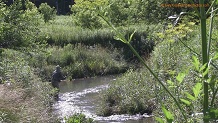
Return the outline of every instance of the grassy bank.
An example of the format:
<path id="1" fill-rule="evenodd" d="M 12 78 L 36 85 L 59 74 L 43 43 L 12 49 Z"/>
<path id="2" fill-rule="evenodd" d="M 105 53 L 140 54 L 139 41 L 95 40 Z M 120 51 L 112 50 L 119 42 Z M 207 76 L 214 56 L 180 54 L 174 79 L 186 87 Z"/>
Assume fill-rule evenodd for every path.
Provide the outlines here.
<path id="1" fill-rule="evenodd" d="M 47 66 L 45 66 L 45 71 L 47 71 L 47 74 L 43 74 L 49 76 L 52 71 L 53 70 L 55 65 L 59 64 L 62 68 L 64 74 L 68 76 L 69 79 L 97 76 L 111 74 L 116 74 L 125 72 L 127 70 L 128 66 L 127 62 L 123 59 L 123 57 L 118 50 L 115 49 L 111 50 L 103 48 L 99 45 L 91 46 L 87 46 L 80 44 L 74 45 L 68 44 L 62 48 L 60 47 L 51 47 L 47 49 L 50 54 L 47 59 Z"/>
<path id="2" fill-rule="evenodd" d="M 193 94 L 193 88 L 201 79 L 202 73 L 197 72 L 194 59 L 193 61 L 193 56 L 197 56 L 200 60 L 201 58 L 199 55 L 201 52 L 200 36 L 198 32 L 199 29 L 197 25 L 182 24 L 174 28 L 170 27 L 161 34 L 159 33 L 160 38 L 152 53 L 150 59 L 146 62 L 158 76 L 159 79 L 168 87 L 170 91 L 178 100 L 185 99 L 187 93 Z M 119 114 L 128 113 L 133 114 L 144 113 L 148 113 L 153 112 L 154 115 L 162 117 L 164 115 L 161 110 L 161 106 L 164 104 L 168 110 L 173 112 L 174 120 L 179 122 L 183 120 L 182 115 L 177 108 L 175 103 L 163 89 L 146 69 L 140 69 L 142 70 L 129 71 L 116 81 L 110 85 L 109 89 L 102 93 L 102 103 L 99 109 L 100 114 L 103 115 Z M 199 121 L 200 123 L 199 116 L 193 116 L 194 113 L 202 112 L 202 104 L 203 96 L 199 96 L 197 100 L 192 103 L 188 107 L 187 104 L 181 102 L 182 107 L 188 115 L 188 121 L 192 122 Z M 216 55 L 217 48 L 216 44 L 218 43 L 216 36 L 214 36 L 211 48 L 212 54 L 211 52 L 212 57 Z M 209 75 L 217 78 L 216 72 L 217 74 L 217 60 L 213 61 L 215 66 L 209 68 L 213 72 Z M 217 27 L 213 27 L 215 28 L 214 35 L 218 35 Z M 217 99 L 215 104 L 217 107 Z"/>
<path id="3" fill-rule="evenodd" d="M 99 29 L 85 29 L 74 25 L 72 21 L 72 17 L 68 16 L 57 16 L 55 20 L 49 23 L 47 23 L 43 25 L 40 26 L 42 26 L 41 30 L 43 34 L 47 35 L 47 41 L 50 45 L 63 46 L 67 45 L 68 44 L 76 44 L 81 43 L 81 44 L 90 46 L 97 45 L 101 45 L 102 47 L 111 48 L 119 48 L 124 56 L 124 58 L 128 60 L 132 60 L 133 56 L 132 52 L 129 51 L 128 47 L 121 42 L 118 41 L 114 39 L 114 32 L 113 32 L 107 27 Z M 141 55 L 147 55 L 153 50 L 154 42 L 156 37 L 152 37 L 149 35 L 153 35 L 156 31 L 161 29 L 161 25 L 149 25 L 143 23 L 139 24 L 131 25 L 127 27 L 123 26 L 117 28 L 123 30 L 123 32 L 126 36 L 127 37 L 135 30 L 137 31 L 136 32 L 133 38 L 132 44 Z"/>
<path id="4" fill-rule="evenodd" d="M 52 113 L 50 109 L 50 105 L 53 101 L 52 96 L 54 90 L 53 89 L 48 82 L 42 82 L 41 78 L 34 73 L 34 68 L 29 65 L 28 58 L 24 53 L 18 51 L 12 50 L 6 50 L 1 54 L 1 58 L 2 58 L 0 62 L 1 66 L 1 83 L 5 83 L 0 85 L 1 92 L 0 97 L 0 116 L 1 122 L 56 122 L 57 118 Z"/>

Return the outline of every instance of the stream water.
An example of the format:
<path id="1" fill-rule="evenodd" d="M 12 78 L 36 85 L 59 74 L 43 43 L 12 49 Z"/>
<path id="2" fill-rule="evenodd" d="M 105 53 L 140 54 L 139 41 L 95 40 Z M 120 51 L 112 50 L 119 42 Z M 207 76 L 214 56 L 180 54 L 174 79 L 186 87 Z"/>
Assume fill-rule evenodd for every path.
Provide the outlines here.
<path id="1" fill-rule="evenodd" d="M 103 77 L 99 77 L 83 79 L 77 79 L 70 82 L 61 82 L 60 85 L 60 91 L 59 98 L 60 98 L 54 105 L 54 110 L 58 115 L 61 118 L 67 117 L 72 115 L 75 113 L 82 113 L 86 115 L 87 117 L 92 118 L 97 122 L 100 123 L 154 123 L 154 119 L 150 116 L 144 115 L 114 115 L 107 117 L 97 116 L 96 113 L 96 108 L 99 103 L 99 92 L 103 90 L 108 88 L 108 84 L 116 79 L 116 77 L 114 76 L 105 76 Z"/>

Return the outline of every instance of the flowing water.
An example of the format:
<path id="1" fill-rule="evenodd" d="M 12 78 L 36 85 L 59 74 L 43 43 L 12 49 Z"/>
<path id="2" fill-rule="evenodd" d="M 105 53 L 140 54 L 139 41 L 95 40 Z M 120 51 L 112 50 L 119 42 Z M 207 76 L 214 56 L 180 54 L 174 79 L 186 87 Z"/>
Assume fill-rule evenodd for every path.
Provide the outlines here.
<path id="1" fill-rule="evenodd" d="M 96 107 L 100 104 L 99 95 L 100 97 L 99 92 L 103 90 L 108 88 L 108 84 L 113 81 L 116 80 L 116 76 L 106 76 L 102 77 L 99 77 L 83 79 L 78 79 L 71 82 L 61 82 L 60 85 L 60 91 L 59 98 L 60 98 L 54 105 L 54 109 L 57 114 L 61 118 L 67 117 L 72 115 L 75 113 L 82 113 L 86 115 L 87 117 L 92 118 L 97 122 L 100 123 L 154 123 L 154 119 L 150 116 L 144 115 L 114 115 L 107 117 L 97 116 L 96 113 Z"/>

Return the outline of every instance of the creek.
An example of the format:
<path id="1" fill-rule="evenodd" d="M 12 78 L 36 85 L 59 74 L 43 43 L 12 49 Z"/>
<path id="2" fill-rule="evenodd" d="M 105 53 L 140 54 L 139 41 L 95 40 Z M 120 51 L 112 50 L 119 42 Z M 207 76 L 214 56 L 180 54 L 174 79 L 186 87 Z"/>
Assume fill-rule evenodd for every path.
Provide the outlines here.
<path id="1" fill-rule="evenodd" d="M 77 79 L 70 82 L 65 82 L 65 81 L 60 83 L 60 88 L 59 99 L 54 105 L 54 110 L 60 118 L 68 117 L 74 114 L 75 113 L 82 113 L 86 115 L 87 117 L 92 118 L 97 122 L 100 123 L 154 123 L 154 121 L 153 117 L 146 115 L 130 115 L 126 114 L 122 115 L 114 115 L 106 117 L 98 116 L 96 113 L 96 108 L 100 103 L 100 92 L 103 90 L 108 88 L 109 84 L 111 82 L 116 80 L 116 76 L 105 76 L 101 77 L 89 78 L 81 79 Z"/>

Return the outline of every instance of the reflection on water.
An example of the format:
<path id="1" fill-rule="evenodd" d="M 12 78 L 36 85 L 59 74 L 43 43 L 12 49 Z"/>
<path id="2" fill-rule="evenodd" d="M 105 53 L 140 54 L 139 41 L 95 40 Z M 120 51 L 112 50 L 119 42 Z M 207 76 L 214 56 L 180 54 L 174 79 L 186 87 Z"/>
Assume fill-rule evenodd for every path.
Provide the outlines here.
<path id="1" fill-rule="evenodd" d="M 115 80 L 115 76 L 106 76 L 102 77 L 98 77 L 94 78 L 82 79 L 75 80 L 71 82 L 64 82 L 60 83 L 60 99 L 54 105 L 54 109 L 57 114 L 62 118 L 65 117 L 70 116 L 75 113 L 82 113 L 100 123 L 114 123 L 112 122 L 121 123 L 154 123 L 153 118 L 150 117 L 146 115 L 113 115 L 108 117 L 104 117 L 98 116 L 96 114 L 95 108 L 99 102 L 99 92 L 102 90 L 107 88 L 110 82 Z"/>

